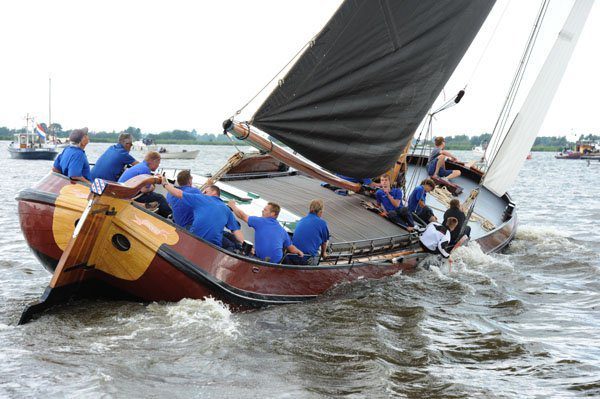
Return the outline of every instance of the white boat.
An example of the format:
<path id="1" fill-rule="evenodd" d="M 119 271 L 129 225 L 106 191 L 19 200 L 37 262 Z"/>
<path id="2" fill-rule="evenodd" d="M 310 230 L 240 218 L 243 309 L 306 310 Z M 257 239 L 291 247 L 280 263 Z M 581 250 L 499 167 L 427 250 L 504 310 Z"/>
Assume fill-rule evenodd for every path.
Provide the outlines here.
<path id="1" fill-rule="evenodd" d="M 483 157 L 485 153 L 485 149 L 481 146 L 474 146 L 472 149 L 473 154 L 478 156 Z"/>
<path id="2" fill-rule="evenodd" d="M 148 142 L 147 140 L 141 141 L 143 140 L 137 140 L 139 141 L 134 141 L 132 144 L 132 148 L 133 150 L 144 151 L 155 151 L 158 149 L 157 145 L 152 142 Z"/>
<path id="3" fill-rule="evenodd" d="M 187 151 L 189 150 L 175 151 L 169 151 L 162 147 L 158 152 L 160 153 L 162 159 L 195 159 L 199 152 L 199 150 Z"/>
<path id="4" fill-rule="evenodd" d="M 41 125 L 36 123 L 28 114 L 26 120 L 26 127 L 24 133 L 19 133 L 14 135 L 14 140 L 9 144 L 8 149 L 10 156 L 15 159 L 42 160 L 54 160 L 58 154 L 58 152 L 54 146 L 48 146 L 46 140 L 46 133 Z"/>

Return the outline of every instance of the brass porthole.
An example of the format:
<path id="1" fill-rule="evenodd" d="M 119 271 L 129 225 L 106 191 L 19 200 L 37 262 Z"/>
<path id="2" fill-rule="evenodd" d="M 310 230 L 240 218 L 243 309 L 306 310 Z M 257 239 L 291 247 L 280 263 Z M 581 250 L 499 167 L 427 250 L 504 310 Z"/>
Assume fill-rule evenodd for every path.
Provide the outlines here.
<path id="1" fill-rule="evenodd" d="M 114 247 L 119 250 L 122 251 L 127 251 L 129 250 L 131 245 L 129 239 L 123 235 L 121 234 L 117 234 L 113 235 L 111 240 Z"/>

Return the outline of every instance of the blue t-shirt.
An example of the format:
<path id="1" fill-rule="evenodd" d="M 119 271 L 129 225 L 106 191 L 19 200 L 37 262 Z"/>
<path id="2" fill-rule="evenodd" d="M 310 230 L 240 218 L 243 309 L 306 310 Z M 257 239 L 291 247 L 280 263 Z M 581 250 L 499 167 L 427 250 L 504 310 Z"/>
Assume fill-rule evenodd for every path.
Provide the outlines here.
<path id="1" fill-rule="evenodd" d="M 395 199 L 400 200 L 399 206 L 395 207 L 389 199 L 385 192 L 381 189 L 377 189 L 376 194 L 375 193 L 378 204 L 381 204 L 386 211 L 390 212 L 402 207 L 402 203 L 403 193 L 401 189 L 397 188 L 390 189 L 390 195 Z"/>
<path id="2" fill-rule="evenodd" d="M 408 207 L 410 212 L 417 212 L 419 208 L 418 202 L 422 200 L 424 203 L 426 199 L 426 193 L 425 189 L 423 185 L 419 185 L 421 186 L 416 187 L 413 191 L 409 197 L 408 202 Z"/>
<path id="3" fill-rule="evenodd" d="M 137 160 L 119 143 L 108 148 L 98 159 L 91 172 L 92 179 L 99 178 L 116 182 L 125 165 L 134 163 Z"/>
<path id="4" fill-rule="evenodd" d="M 120 178 L 118 180 L 119 183 L 125 182 L 130 179 L 136 176 L 145 174 L 152 175 L 152 172 L 146 161 L 144 161 L 124 171 Z"/>
<path id="5" fill-rule="evenodd" d="M 292 243 L 306 255 L 317 256 L 319 255 L 320 246 L 324 243 L 328 241 L 330 235 L 326 221 L 313 213 L 309 213 L 306 217 L 303 218 L 297 223 L 292 240 Z"/>
<path id="6" fill-rule="evenodd" d="M 166 198 L 172 210 L 173 219 L 176 224 L 182 227 L 186 228 L 191 225 L 194 219 L 194 212 L 192 207 L 184 202 L 183 200 L 172 195 L 173 194 L 168 193 Z M 184 186 L 179 188 L 184 192 L 195 194 L 201 194 L 201 192 L 198 188 L 190 186 Z"/>
<path id="7" fill-rule="evenodd" d="M 238 222 L 230 209 L 219 197 L 213 196 L 208 196 L 201 193 L 191 193 L 184 191 L 183 193 L 182 202 L 193 209 L 193 223 L 190 231 L 200 237 L 218 246 L 222 246 L 223 228 L 226 227 L 232 231 L 239 230 L 240 226 Z"/>
<path id="8" fill-rule="evenodd" d="M 77 146 L 70 145 L 64 149 L 62 153 L 55 159 L 53 166 L 60 171 L 60 173 L 71 178 L 72 177 L 83 177 L 89 180 L 91 180 L 89 163 L 84 150 Z"/>
<path id="9" fill-rule="evenodd" d="M 256 256 L 263 260 L 268 257 L 270 262 L 276 263 L 280 262 L 283 257 L 283 250 L 292 244 L 288 234 L 275 218 L 271 218 L 251 216 L 248 219 L 248 226 L 255 228 L 255 241 L 254 246 Z"/>

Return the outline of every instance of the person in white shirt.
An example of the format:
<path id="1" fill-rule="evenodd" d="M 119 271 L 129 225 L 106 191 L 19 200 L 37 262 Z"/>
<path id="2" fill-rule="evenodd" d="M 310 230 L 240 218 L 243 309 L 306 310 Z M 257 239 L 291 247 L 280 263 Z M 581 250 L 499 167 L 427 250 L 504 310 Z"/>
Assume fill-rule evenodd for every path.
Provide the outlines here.
<path id="1" fill-rule="evenodd" d="M 435 222 L 429 223 L 420 238 L 421 247 L 427 252 L 434 254 L 441 254 L 443 257 L 448 258 L 450 254 L 446 250 L 450 243 L 451 237 L 451 232 L 458 226 L 458 220 L 451 216 L 447 221 L 447 227 L 439 223 Z"/>

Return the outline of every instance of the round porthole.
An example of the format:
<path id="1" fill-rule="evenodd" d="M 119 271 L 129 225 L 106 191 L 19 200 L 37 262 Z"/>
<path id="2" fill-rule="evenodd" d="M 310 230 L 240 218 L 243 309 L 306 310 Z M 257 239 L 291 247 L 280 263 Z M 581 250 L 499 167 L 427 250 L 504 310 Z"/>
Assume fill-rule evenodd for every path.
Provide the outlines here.
<path id="1" fill-rule="evenodd" d="M 114 247 L 121 251 L 126 251 L 130 249 L 130 242 L 127 237 L 121 234 L 116 234 L 112 236 L 112 240 L 111 240 Z"/>

